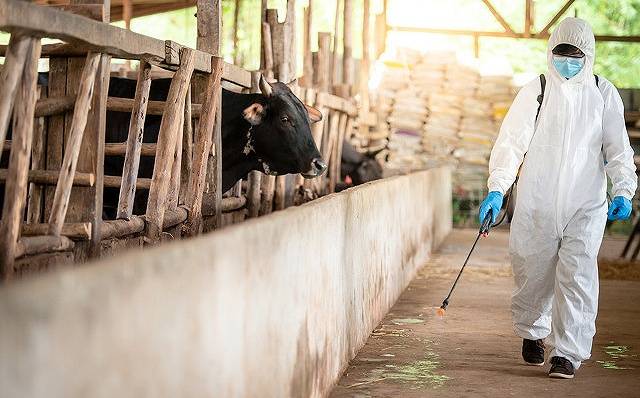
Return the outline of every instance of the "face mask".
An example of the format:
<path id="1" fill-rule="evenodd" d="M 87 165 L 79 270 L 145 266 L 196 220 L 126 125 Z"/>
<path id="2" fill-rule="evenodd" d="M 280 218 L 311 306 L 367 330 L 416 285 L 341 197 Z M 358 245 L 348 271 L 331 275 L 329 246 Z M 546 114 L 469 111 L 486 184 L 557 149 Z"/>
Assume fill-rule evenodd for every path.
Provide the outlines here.
<path id="1" fill-rule="evenodd" d="M 584 65 L 584 58 L 575 58 L 563 56 L 553 55 L 553 63 L 555 67 L 559 74 L 567 79 L 572 78 L 580 72 Z"/>

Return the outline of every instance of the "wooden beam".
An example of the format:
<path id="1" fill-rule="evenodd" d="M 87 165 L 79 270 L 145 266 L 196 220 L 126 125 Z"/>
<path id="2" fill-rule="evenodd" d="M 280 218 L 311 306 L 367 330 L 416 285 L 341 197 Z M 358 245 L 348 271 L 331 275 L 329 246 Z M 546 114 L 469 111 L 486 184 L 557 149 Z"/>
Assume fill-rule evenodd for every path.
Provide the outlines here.
<path id="1" fill-rule="evenodd" d="M 31 237 L 23 237 L 18 241 L 16 249 L 16 258 L 32 255 L 46 253 L 66 251 L 72 251 L 75 245 L 73 241 L 64 236 L 35 236 Z"/>
<path id="2" fill-rule="evenodd" d="M 105 143 L 105 156 L 125 156 L 127 149 L 128 142 L 121 143 Z M 142 143 L 140 146 L 140 156 L 155 156 L 157 147 L 156 143 Z"/>
<path id="3" fill-rule="evenodd" d="M 111 25 L 48 7 L 42 6 L 19 0 L 3 0 L 0 4 L 0 29 L 10 32 L 22 32 L 26 31 L 35 36 L 59 39 L 75 46 L 86 46 L 85 50 L 104 53 L 118 58 L 131 59 L 144 59 L 151 63 L 164 67 L 168 67 L 174 63 L 165 63 L 166 51 L 166 42 Z M 196 62 L 194 69 L 203 72 L 210 72 L 210 62 L 205 55 L 196 53 Z M 171 45 L 182 49 L 181 45 Z M 207 0 L 200 0 L 206 4 Z"/>
<path id="4" fill-rule="evenodd" d="M 408 32 L 427 33 L 449 35 L 477 36 L 482 37 L 520 38 L 528 38 L 522 33 L 517 33 L 511 34 L 507 32 L 481 31 L 465 30 L 431 28 L 400 26 L 389 26 L 390 30 L 400 32 Z M 596 41 L 631 42 L 640 42 L 640 36 L 622 36 L 600 35 L 595 35 Z M 541 32 L 529 38 L 533 39 L 548 39 L 551 34 Z"/>
<path id="5" fill-rule="evenodd" d="M 549 30 L 558 20 L 567 10 L 574 2 L 576 0 L 567 0 L 563 6 L 554 16 L 547 24 L 536 36 L 541 37 L 545 35 L 549 34 Z"/>
<path id="6" fill-rule="evenodd" d="M 71 239 L 82 240 L 89 240 L 91 236 L 92 223 L 87 222 L 82 222 L 78 223 L 64 223 L 61 232 L 61 236 L 65 236 Z M 39 223 L 35 224 L 22 224 L 22 236 L 30 236 L 47 235 L 49 226 L 43 223 Z"/>
<path id="7" fill-rule="evenodd" d="M 14 114 L 13 135 L 14 147 L 10 154 L 8 176 L 5 186 L 4 199 L 0 224 L 0 281 L 5 281 L 11 278 L 15 259 L 18 255 L 16 248 L 27 198 L 28 174 L 32 147 L 33 133 L 34 111 L 37 98 L 37 68 L 41 45 L 40 39 L 30 38 L 27 42 L 25 61 L 16 95 Z"/>
<path id="8" fill-rule="evenodd" d="M 89 110 L 93 92 L 93 88 L 101 56 L 100 54 L 90 52 L 87 56 L 80 81 L 73 119 L 68 139 L 65 146 L 66 150 L 59 179 L 57 184 L 52 207 L 51 215 L 49 219 L 50 229 L 50 234 L 59 236 L 65 218 L 69 203 L 74 176 L 80 152 L 82 140 L 87 122 Z"/>
<path id="9" fill-rule="evenodd" d="M 507 33 L 513 34 L 515 33 L 511 27 L 502 16 L 495 8 L 490 1 L 491 0 L 482 0 L 483 2 L 495 18 L 502 26 Z"/>
<path id="10" fill-rule="evenodd" d="M 31 169 L 36 170 L 45 168 L 46 152 L 46 126 L 44 117 L 39 117 L 34 119 L 33 137 L 31 163 Z M 41 222 L 44 193 L 44 187 L 30 182 L 28 190 L 27 217 L 27 223 L 39 223 Z M 46 96 L 46 89 L 38 87 L 40 98 Z"/>
<path id="11" fill-rule="evenodd" d="M 146 216 L 148 223 L 146 234 L 149 243 L 154 244 L 160 241 L 169 185 L 174 153 L 179 130 L 181 130 L 182 106 L 193 73 L 195 56 L 193 50 L 184 47 L 181 57 L 181 65 L 172 80 L 167 99 L 168 108 L 162 118 L 158 140 L 152 180 L 147 207 Z"/>
<path id="12" fill-rule="evenodd" d="M 120 188 L 117 215 L 117 219 L 128 219 L 132 216 L 136 184 L 142 147 L 143 134 L 151 83 L 151 65 L 143 60 L 140 64 L 139 69 L 134 101 L 129 127 L 123 171 L 123 182 Z"/>
<path id="13" fill-rule="evenodd" d="M 28 175 L 28 182 L 43 185 L 56 185 L 59 178 L 60 172 L 56 170 L 29 170 Z M 73 186 L 91 186 L 95 185 L 95 175 L 92 173 L 79 173 L 79 172 L 74 175 L 73 182 Z M 9 178 L 9 174 L 7 169 L 0 169 L 0 181 L 7 181 Z"/>

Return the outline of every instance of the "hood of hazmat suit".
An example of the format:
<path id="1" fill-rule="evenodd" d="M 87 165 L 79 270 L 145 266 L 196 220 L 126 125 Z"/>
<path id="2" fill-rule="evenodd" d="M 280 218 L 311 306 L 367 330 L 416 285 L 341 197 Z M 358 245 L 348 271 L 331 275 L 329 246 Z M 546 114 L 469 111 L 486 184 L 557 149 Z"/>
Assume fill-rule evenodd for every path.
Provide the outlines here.
<path id="1" fill-rule="evenodd" d="M 582 360 L 589 359 L 597 309 L 598 285 L 596 259 L 607 218 L 606 175 L 612 181 L 612 196 L 622 196 L 631 199 L 635 192 L 637 181 L 633 156 L 625 126 L 623 104 L 615 87 L 601 76 L 597 86 L 593 72 L 595 53 L 595 39 L 590 26 L 579 18 L 566 18 L 556 28 L 550 38 L 547 50 L 546 88 L 539 116 L 536 122 L 537 98 L 541 90 L 540 80 L 536 78 L 521 89 L 505 117 L 491 155 L 488 187 L 490 191 L 507 192 L 520 170 L 514 218 L 511 227 L 510 248 L 516 285 L 512 305 L 515 331 L 523 338 L 534 339 L 549 337 L 546 341 L 556 350 L 551 354 L 568 358 L 577 368 Z M 581 71 L 569 80 L 560 75 L 553 64 L 553 48 L 562 43 L 574 45 L 585 54 L 585 64 Z"/>

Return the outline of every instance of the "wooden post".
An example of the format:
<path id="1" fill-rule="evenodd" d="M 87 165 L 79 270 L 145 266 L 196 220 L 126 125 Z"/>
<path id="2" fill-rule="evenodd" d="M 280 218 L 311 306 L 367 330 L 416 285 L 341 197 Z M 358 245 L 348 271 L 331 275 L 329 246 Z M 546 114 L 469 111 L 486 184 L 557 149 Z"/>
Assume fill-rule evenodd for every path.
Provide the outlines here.
<path id="1" fill-rule="evenodd" d="M 108 93 L 110 70 L 110 56 L 103 54 L 99 56 L 97 67 L 93 77 L 94 82 L 91 88 L 92 95 L 86 117 L 85 125 L 79 133 L 80 141 L 80 151 L 76 158 L 75 171 L 95 174 L 95 185 L 91 187 L 83 187 L 71 189 L 67 200 L 65 214 L 59 222 L 83 222 L 88 221 L 92 223 L 92 236 L 90 242 L 79 242 L 74 249 L 74 262 L 84 261 L 88 257 L 97 257 L 100 253 L 103 193 L 104 159 L 104 151 L 106 128 L 106 105 Z M 88 64 L 83 57 L 68 58 L 66 82 L 66 95 L 80 95 L 82 84 L 82 76 Z M 96 13 L 95 18 L 103 23 L 108 23 L 110 19 L 110 0 L 71 0 L 71 4 L 93 4 L 101 7 L 101 13 Z M 73 116 L 65 116 L 65 143 L 70 139 L 77 112 L 81 111 L 76 107 L 73 111 Z M 62 163 L 61 180 L 64 172 L 65 163 Z M 52 206 L 52 213 L 55 209 L 55 202 Z M 64 152 L 68 151 L 67 145 Z"/>
<path id="2" fill-rule="evenodd" d="M 49 116 L 46 145 L 46 168 L 49 170 L 60 170 L 62 164 L 64 140 L 65 114 Z M 66 58 L 58 58 L 57 57 L 49 59 L 49 81 L 48 92 L 49 98 L 62 97 L 66 95 L 67 69 L 68 66 Z M 49 220 L 54 197 L 55 187 L 46 186 L 45 193 L 44 220 Z"/>
<path id="3" fill-rule="evenodd" d="M 198 34 L 197 49 L 208 52 L 216 56 L 220 56 L 220 52 L 222 29 L 222 13 L 220 0 L 197 0 L 198 26 Z M 222 105 L 215 108 L 216 112 L 216 119 L 210 148 L 211 152 L 207 163 L 206 192 L 213 192 L 217 202 L 220 204 L 222 193 L 217 191 L 221 190 L 222 182 L 222 171 L 221 114 Z M 221 215 L 220 206 L 216 205 L 217 213 L 214 220 L 214 228 L 220 227 L 221 222 Z M 200 88 L 194 92 L 196 92 L 195 98 L 199 99 L 201 95 L 205 95 L 201 87 L 204 87 L 204 83 L 200 83 Z M 216 101 L 221 104 L 221 91 L 219 88 L 216 93 L 219 97 Z"/>
<path id="4" fill-rule="evenodd" d="M 45 149 L 46 138 L 45 117 L 39 117 L 34 120 L 33 137 L 31 161 L 31 170 L 40 170 L 46 167 L 45 162 L 46 154 Z M 31 224 L 40 223 L 41 221 L 44 186 L 30 182 L 28 190 L 27 219 L 27 223 Z M 40 91 L 40 98 L 46 98 L 46 88 L 43 87 Z"/>
<path id="5" fill-rule="evenodd" d="M 314 77 L 312 49 L 313 43 L 312 37 L 313 29 L 313 0 L 309 0 L 309 6 L 305 9 L 304 20 L 304 39 L 303 52 L 304 56 L 303 61 L 303 76 L 301 85 L 305 87 L 313 87 Z"/>
<path id="6" fill-rule="evenodd" d="M 318 32 L 318 43 L 319 49 L 317 54 L 318 62 L 318 67 L 315 74 L 318 90 L 326 92 L 329 92 L 331 84 L 331 51 L 330 47 L 331 39 L 331 34 L 327 32 Z"/>
<path id="7" fill-rule="evenodd" d="M 189 87 L 186 95 L 184 109 L 184 120 L 182 150 L 182 164 L 180 176 L 180 180 L 179 203 L 184 203 L 192 170 L 193 158 L 193 127 L 192 110 L 191 87 Z"/>
<path id="8" fill-rule="evenodd" d="M 330 80 L 329 86 L 332 87 L 336 86 L 342 83 L 342 80 L 340 72 L 340 59 L 338 55 L 338 42 L 340 21 L 341 11 L 344 7 L 344 0 L 336 0 L 336 4 L 334 24 L 333 40 L 332 59 L 331 63 Z M 344 29 L 344 23 L 343 25 L 343 31 Z"/>
<path id="9" fill-rule="evenodd" d="M 262 175 L 262 173 L 254 170 L 249 173 L 247 191 L 247 216 L 251 218 L 259 216 L 260 202 L 260 186 Z M 253 71 L 251 74 L 251 86 L 250 93 L 259 93 L 259 80 L 261 76 L 261 72 Z"/>
<path id="10" fill-rule="evenodd" d="M 241 66 L 242 61 L 241 60 L 241 54 L 239 50 L 238 34 L 239 20 L 239 16 L 240 6 L 243 0 L 235 0 L 234 11 L 234 18 L 232 35 L 233 49 L 233 63 L 236 65 Z"/>
<path id="11" fill-rule="evenodd" d="M 329 169 L 332 170 L 332 159 L 335 147 L 336 141 L 338 138 L 339 134 L 340 112 L 332 110 L 329 115 L 329 127 L 328 131 L 327 138 L 323 143 L 322 150 L 322 155 L 324 160 L 329 162 Z M 325 173 L 325 175 L 319 178 L 322 182 L 321 191 L 322 193 L 326 193 L 328 186 L 326 182 L 328 177 Z"/>
<path id="12" fill-rule="evenodd" d="M 188 209 L 188 218 L 184 228 L 185 236 L 193 236 L 199 234 L 202 228 L 202 199 L 204 193 L 207 169 L 207 161 L 210 151 L 215 119 L 219 105 L 219 97 L 223 64 L 223 59 L 213 56 L 212 63 L 212 71 L 207 80 L 207 85 L 199 123 L 195 135 L 195 144 L 193 154 L 193 165 L 185 200 L 185 204 Z M 219 219 L 221 214 L 221 190 L 218 186 L 214 191 L 214 216 Z"/>
<path id="13" fill-rule="evenodd" d="M 146 213 L 147 228 L 146 235 L 148 243 L 154 244 L 159 242 L 161 236 L 173 161 L 178 134 L 182 126 L 182 108 L 194 68 L 195 53 L 190 48 L 183 48 L 180 55 L 180 66 L 172 80 L 167 98 L 167 106 L 161 122 L 153 173 Z"/>
<path id="14" fill-rule="evenodd" d="M 144 123 L 145 121 L 151 83 L 151 65 L 142 59 L 139 66 L 138 76 L 134 101 L 129 128 L 126 151 L 123 170 L 123 183 L 120 188 L 117 216 L 118 219 L 128 219 L 132 216 L 133 206 L 143 138 Z"/>
<path id="15" fill-rule="evenodd" d="M 23 72 L 23 67 L 29 45 L 30 39 L 26 37 L 13 34 L 12 33 L 5 57 L 5 61 L 3 67 L 0 71 L 0 160 L 1 157 L 12 110 L 17 87 Z"/>
<path id="16" fill-rule="evenodd" d="M 179 127 L 177 132 L 178 136 L 175 145 L 169 185 L 167 197 L 167 201 L 165 207 L 170 210 L 175 210 L 178 205 L 179 196 L 181 171 L 182 165 L 182 147 L 184 131 L 184 107 L 186 100 L 186 93 L 185 95 L 185 99 L 179 106 L 180 112 L 179 116 L 180 118 Z M 190 88 L 189 84 L 186 88 Z"/>
<path id="17" fill-rule="evenodd" d="M 87 121 L 93 90 L 96 74 L 101 56 L 97 53 L 88 53 L 85 65 L 83 69 L 72 121 L 69 137 L 65 146 L 66 151 L 62 165 L 59 179 L 56 188 L 52 208 L 51 215 L 49 219 L 50 228 L 49 233 L 56 236 L 60 235 L 61 229 L 64 222 L 69 202 L 73 180 L 80 152 L 82 140 Z"/>
<path id="18" fill-rule="evenodd" d="M 330 160 L 329 185 L 329 193 L 335 192 L 336 183 L 340 181 L 340 177 L 341 156 L 343 144 L 347 130 L 348 119 L 351 117 L 346 113 L 340 113 L 339 118 L 337 136 L 334 142 Z"/>
<path id="19" fill-rule="evenodd" d="M 264 71 L 266 77 L 273 77 L 274 59 L 273 45 L 271 25 L 267 22 L 262 22 L 263 55 L 265 68 Z M 275 185 L 275 177 L 270 175 L 265 175 L 261 177 L 261 194 L 259 215 L 269 214 L 273 209 L 273 201 Z M 269 20 L 269 11 L 276 12 L 275 19 L 277 23 L 277 10 L 265 10 L 265 18 Z M 273 15 L 270 19 L 273 20 Z"/>
<path id="20" fill-rule="evenodd" d="M 376 15 L 375 22 L 375 41 L 376 47 L 375 54 L 375 58 L 379 58 L 381 54 L 385 51 L 386 43 L 386 39 L 388 32 L 387 18 L 388 0 L 384 0 L 383 5 L 383 10 L 381 14 Z"/>
<path id="21" fill-rule="evenodd" d="M 353 24 L 352 20 L 353 14 L 353 0 L 344 0 L 343 39 L 343 64 L 342 83 L 348 86 L 343 94 L 345 96 L 349 96 L 349 91 L 354 83 L 353 58 L 353 51 L 352 47 L 353 41 Z"/>
<path id="22" fill-rule="evenodd" d="M 13 144 L 9 160 L 9 174 L 5 187 L 5 196 L 0 223 L 0 281 L 11 279 L 16 252 L 16 248 L 26 200 L 28 180 L 27 178 L 31 153 L 35 103 L 37 99 L 37 68 L 41 50 L 41 44 L 40 39 L 27 39 L 20 84 L 17 88 L 14 113 Z"/>
<path id="23" fill-rule="evenodd" d="M 369 117 L 370 106 L 369 91 L 368 87 L 370 66 L 370 50 L 371 40 L 370 17 L 370 0 L 363 0 L 363 23 L 362 46 L 362 59 L 360 64 L 359 83 L 360 88 L 359 89 L 361 99 L 360 104 L 360 125 L 358 126 L 358 130 L 362 136 L 367 137 L 369 136 L 369 127 L 365 120 Z"/>

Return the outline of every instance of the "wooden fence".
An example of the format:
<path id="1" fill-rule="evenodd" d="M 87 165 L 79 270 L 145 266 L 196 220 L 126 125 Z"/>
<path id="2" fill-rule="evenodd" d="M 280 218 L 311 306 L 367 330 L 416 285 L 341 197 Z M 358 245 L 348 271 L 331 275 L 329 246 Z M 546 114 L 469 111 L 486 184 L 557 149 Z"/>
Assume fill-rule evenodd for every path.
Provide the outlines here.
<path id="1" fill-rule="evenodd" d="M 354 125 L 357 111 L 353 101 L 329 93 L 331 55 L 329 34 L 319 34 L 320 49 L 314 58 L 314 80 L 294 90 L 303 101 L 321 110 L 325 118 L 313 126 L 313 136 L 329 168 L 328 176 L 303 181 L 299 176 L 271 177 L 255 171 L 223 196 L 221 189 L 221 85 L 237 91 L 258 92 L 259 72 L 250 72 L 224 62 L 219 56 L 220 2 L 198 1 L 198 50 L 139 34 L 107 24 L 108 12 L 103 12 L 98 21 L 68 12 L 16 0 L 0 0 L 0 30 L 11 32 L 10 44 L 2 48 L 5 59 L 0 78 L 0 162 L 9 154 L 8 167 L 0 170 L 0 180 L 5 184 L 4 201 L 0 223 L 0 275 L 3 280 L 63 263 L 78 262 L 129 247 L 157 244 L 164 240 L 197 235 L 204 231 L 300 203 L 333 191 L 340 176 L 341 144 Z M 277 10 L 265 10 L 263 29 L 263 74 L 287 82 L 293 77 L 295 61 L 288 37 L 293 31 L 291 13 L 284 23 L 277 23 Z M 139 61 L 135 99 L 108 98 L 111 57 Z M 127 142 L 105 144 L 106 110 L 132 112 Z M 149 101 L 152 65 L 171 72 L 173 77 L 166 102 Z M 117 220 L 102 220 L 103 187 L 120 187 Z M 147 114 L 163 115 L 157 143 L 142 143 L 144 122 Z M 123 176 L 104 175 L 104 156 L 124 156 Z M 140 155 L 155 155 L 153 178 L 137 178 Z M 133 215 L 133 200 L 136 190 L 150 190 L 145 215 Z M 49 90 L 37 86 L 38 59 L 49 58 Z M 41 38 L 61 39 L 62 44 L 41 45 Z M 13 123 L 11 140 L 5 139 L 9 123 Z"/>

